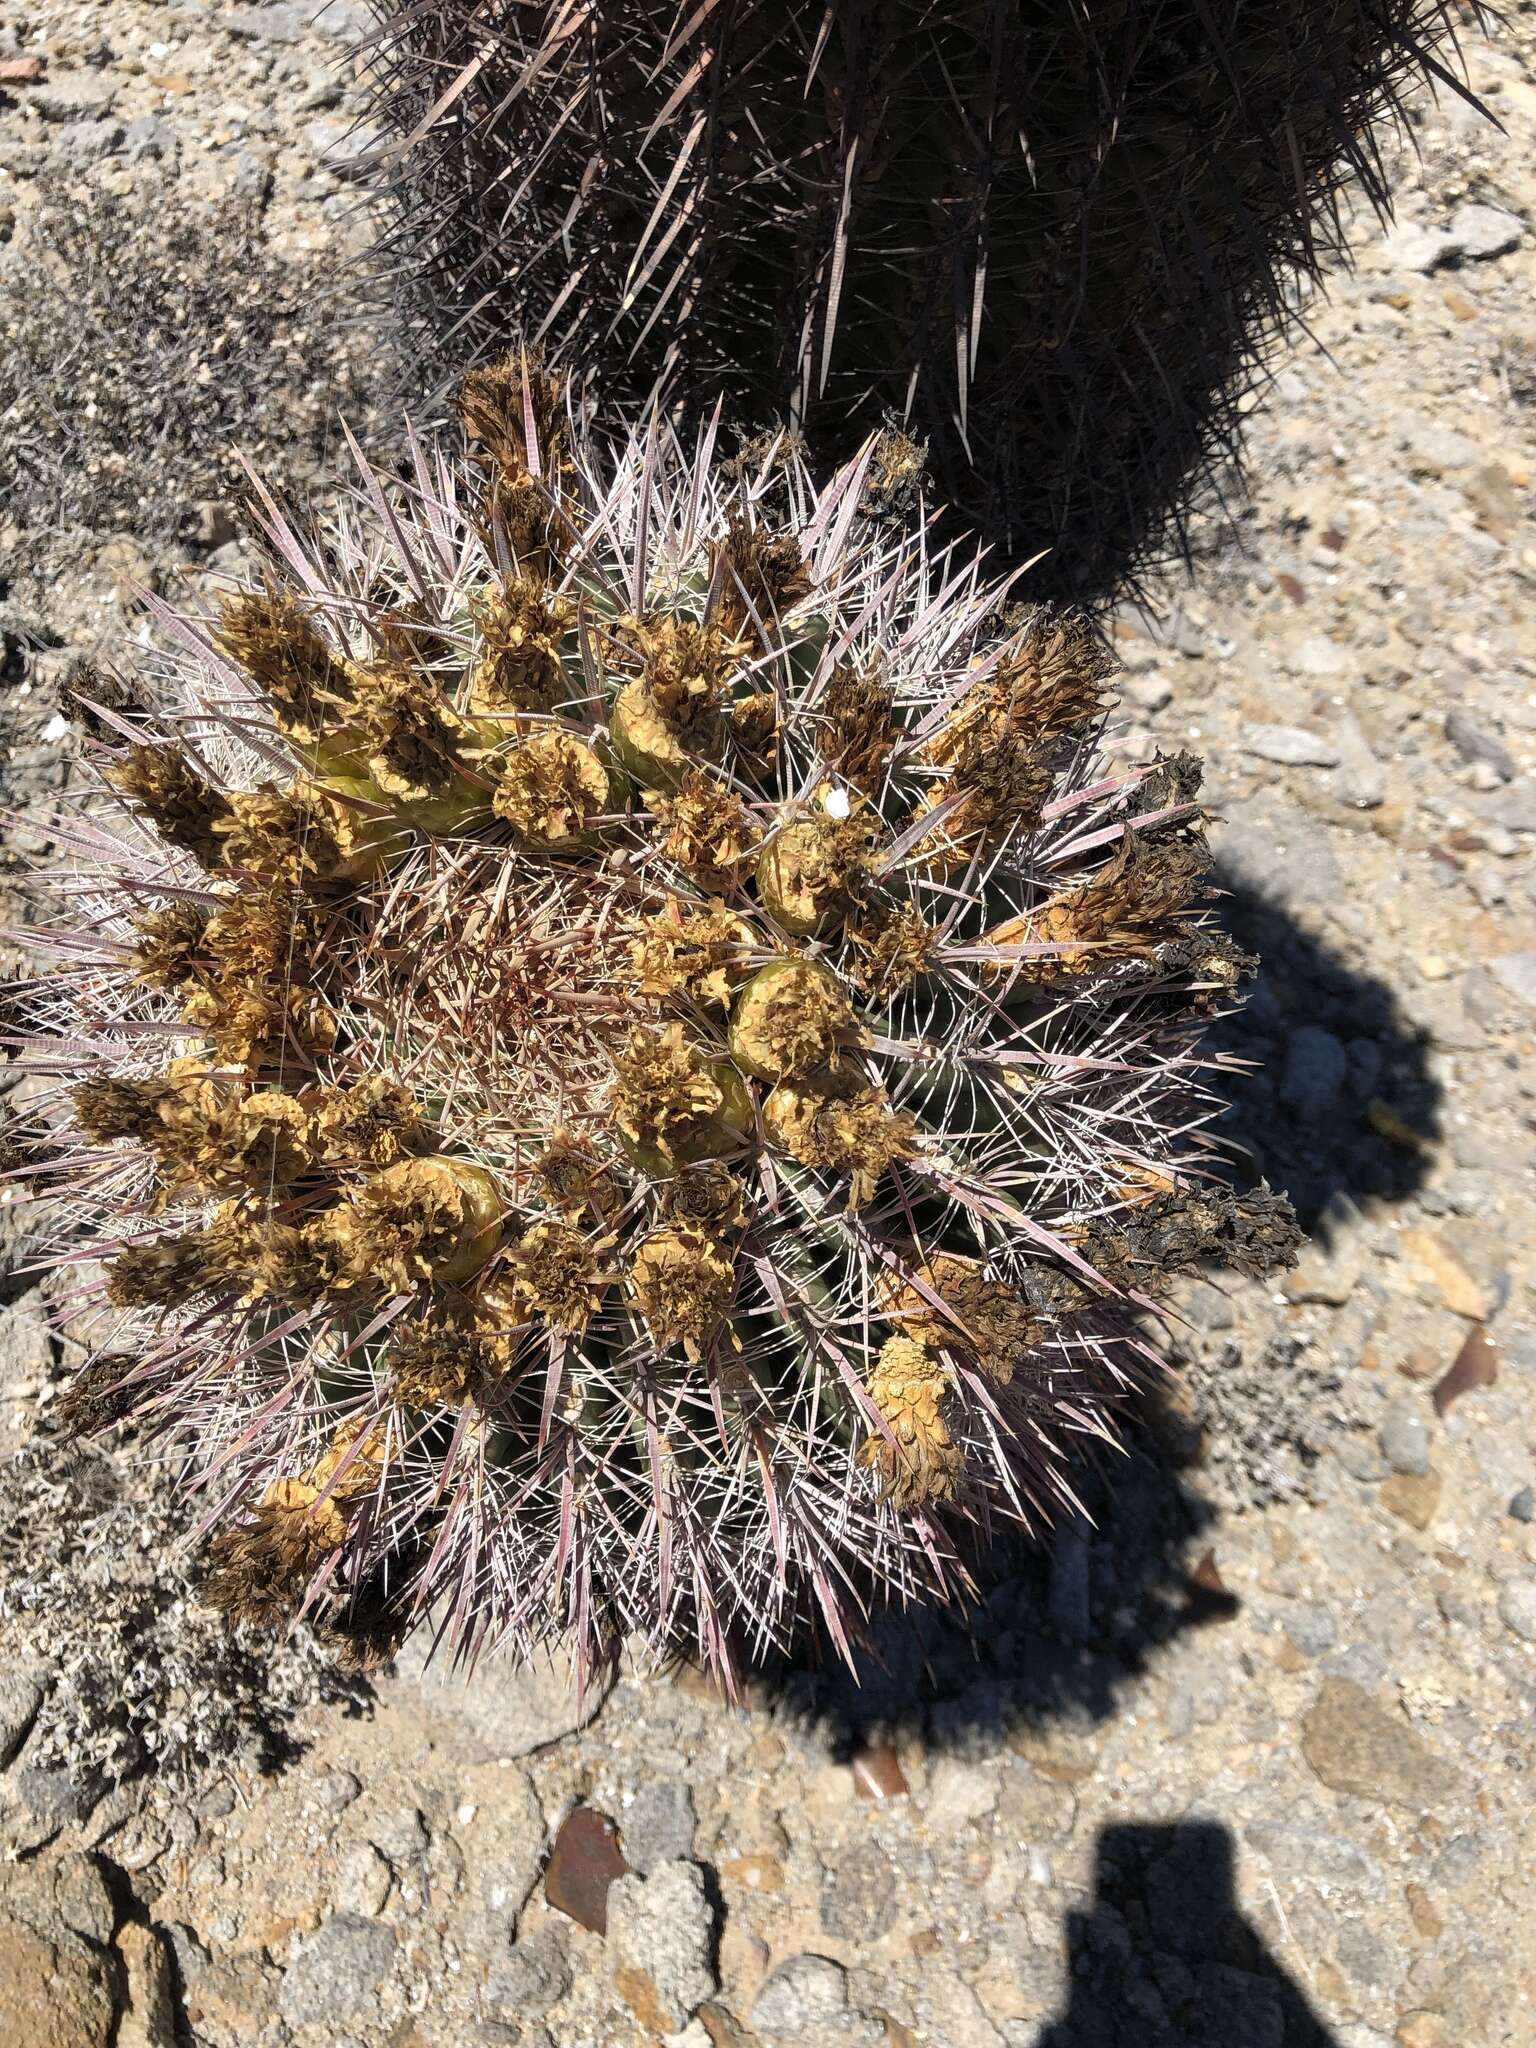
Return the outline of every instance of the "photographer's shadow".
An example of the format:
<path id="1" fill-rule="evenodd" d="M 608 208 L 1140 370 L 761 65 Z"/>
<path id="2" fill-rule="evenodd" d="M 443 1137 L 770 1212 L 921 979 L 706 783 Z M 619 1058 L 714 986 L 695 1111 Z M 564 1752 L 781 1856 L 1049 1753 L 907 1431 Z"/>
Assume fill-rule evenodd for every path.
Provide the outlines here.
<path id="1" fill-rule="evenodd" d="M 1068 2005 L 1036 2035 L 1032 2048 L 1337 2048 L 1337 2038 L 1237 1904 L 1233 1840 L 1227 1829 L 1213 1820 L 1173 1824 L 1121 1823 L 1104 1827 L 1098 1838 L 1092 1907 L 1067 1915 L 1067 1971 Z"/>

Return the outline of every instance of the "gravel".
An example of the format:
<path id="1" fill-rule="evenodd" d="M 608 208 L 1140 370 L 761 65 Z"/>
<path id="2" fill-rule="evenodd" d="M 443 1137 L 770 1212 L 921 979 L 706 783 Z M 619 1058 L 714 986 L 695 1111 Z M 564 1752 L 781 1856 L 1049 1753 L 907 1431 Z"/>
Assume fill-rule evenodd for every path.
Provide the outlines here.
<path id="1" fill-rule="evenodd" d="M 692 1792 L 686 1781 L 666 1780 L 642 1786 L 624 1813 L 622 1823 L 622 1845 L 625 1858 L 634 1869 L 647 1876 L 661 1862 L 692 1857 L 697 1820 Z"/>
<path id="2" fill-rule="evenodd" d="M 1249 724 L 1243 728 L 1242 743 L 1247 751 L 1278 765 L 1336 767 L 1341 759 L 1338 747 L 1320 734 L 1295 727 L 1261 724 Z"/>
<path id="3" fill-rule="evenodd" d="M 1383 1455 L 1394 1472 L 1409 1475 L 1423 1475 L 1430 1470 L 1430 1442 L 1428 1428 L 1422 1416 L 1407 1402 L 1398 1402 L 1388 1412 L 1380 1429 L 1380 1444 Z"/>
<path id="4" fill-rule="evenodd" d="M 564 1997 L 573 1982 L 564 1942 L 556 1928 L 550 1927 L 511 1944 L 505 1953 L 492 1958 L 486 1980 L 484 2002 L 488 2017 L 516 2021 L 541 2018 Z"/>
<path id="5" fill-rule="evenodd" d="M 1499 1613 L 1506 1627 L 1524 1642 L 1536 1642 L 1536 1577 L 1523 1577 L 1507 1583 L 1501 1590 L 1498 1603 Z"/>

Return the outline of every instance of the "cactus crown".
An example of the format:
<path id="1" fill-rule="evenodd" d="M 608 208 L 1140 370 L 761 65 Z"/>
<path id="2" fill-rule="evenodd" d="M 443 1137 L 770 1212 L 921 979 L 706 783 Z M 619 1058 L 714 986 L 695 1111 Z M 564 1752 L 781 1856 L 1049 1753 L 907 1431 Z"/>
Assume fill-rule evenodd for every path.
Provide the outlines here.
<path id="1" fill-rule="evenodd" d="M 596 453 L 538 366 L 517 360 L 469 380 L 467 464 L 417 444 L 411 483 L 375 476 L 310 540 L 269 503 L 270 578 L 199 621 L 158 610 L 157 720 L 102 764 L 100 821 L 85 832 L 59 971 L 36 982 L 34 1065 L 59 1080 L 46 1142 L 105 1271 L 89 1310 L 123 1407 L 174 1438 L 215 1505 L 213 1594 L 239 1615 L 314 1612 L 372 1655 L 434 1608 L 461 1645 L 568 1638 L 588 1664 L 634 1634 L 725 1670 L 817 1620 L 845 1647 L 874 1601 L 947 1596 L 966 1583 L 965 1551 L 1002 1516 L 1036 1527 L 1071 1496 L 1070 1446 L 1105 1437 L 1140 1368 L 1133 1317 L 1181 1263 L 1215 1255 L 1260 1268 L 1287 1255 L 1287 1223 L 1268 1197 L 1236 1199 L 1209 1175 L 1197 1041 L 1201 1012 L 1228 999 L 1242 966 L 1199 905 L 1206 858 L 1190 763 L 1112 776 L 1094 762 L 1109 665 L 1081 621 L 1011 608 L 974 562 L 866 514 L 877 449 L 818 489 L 784 446 L 730 466 L 652 426 Z"/>

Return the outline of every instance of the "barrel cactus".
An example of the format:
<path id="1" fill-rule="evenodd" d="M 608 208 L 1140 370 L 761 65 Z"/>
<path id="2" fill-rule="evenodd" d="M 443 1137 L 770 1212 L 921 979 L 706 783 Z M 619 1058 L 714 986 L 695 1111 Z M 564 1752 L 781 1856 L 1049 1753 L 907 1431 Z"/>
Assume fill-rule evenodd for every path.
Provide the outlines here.
<path id="1" fill-rule="evenodd" d="M 89 1262 L 60 1291 L 84 1356 L 59 1405 L 80 1430 L 131 1419 L 174 1452 L 207 1508 L 209 1597 L 246 1621 L 308 1616 L 366 1661 L 427 1618 L 462 1651 L 565 1642 L 588 1669 L 629 1639 L 733 1675 L 812 1627 L 846 1650 L 879 1604 L 956 1597 L 1001 1522 L 1040 1529 L 1072 1499 L 1072 1453 L 1104 1443 L 1155 1357 L 1138 1322 L 1181 1266 L 1214 1258 L 1256 1272 L 1288 1259 L 1295 1234 L 1283 1202 L 1217 1176 L 1199 1034 L 1247 965 L 1210 917 L 1196 765 L 1187 756 L 1115 773 L 1097 757 L 1111 667 L 1081 620 L 1018 608 L 973 559 L 870 511 L 897 451 L 877 447 L 819 486 L 782 442 L 722 456 L 653 422 L 606 447 L 579 429 L 552 378 L 518 359 L 467 380 L 463 449 L 416 444 L 404 479 L 370 470 L 312 533 L 265 500 L 266 574 L 194 618 L 151 600 L 142 672 L 103 710 L 96 790 L 59 832 L 72 854 L 31 993 L 31 1173 L 60 1218 L 56 1259 Z"/>
<path id="2" fill-rule="evenodd" d="M 1102 601 L 1182 534 L 1200 484 L 1235 454 L 1242 407 L 1288 314 L 1297 271 L 1319 277 L 1340 252 L 1339 195 L 1348 187 L 1386 209 L 1381 131 L 1426 74 L 1454 85 L 1449 0 L 855 0 L 790 9 L 761 0 L 680 9 L 667 0 L 618 0 L 582 8 L 517 0 L 373 0 L 377 26 L 366 47 L 374 125 L 386 140 L 361 173 L 384 208 L 375 261 L 430 382 L 447 348 L 466 364 L 524 334 L 604 366 L 614 392 L 641 399 L 656 379 L 704 410 L 726 389 L 738 417 L 789 421 L 824 459 L 841 459 L 890 413 L 929 448 L 934 476 L 960 516 L 1024 560 L 1044 551 L 1037 591 Z"/>

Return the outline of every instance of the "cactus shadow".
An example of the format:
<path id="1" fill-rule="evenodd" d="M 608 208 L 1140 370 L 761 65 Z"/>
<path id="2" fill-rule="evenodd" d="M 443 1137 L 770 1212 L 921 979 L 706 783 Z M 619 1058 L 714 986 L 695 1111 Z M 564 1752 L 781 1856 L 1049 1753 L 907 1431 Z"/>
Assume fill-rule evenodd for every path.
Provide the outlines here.
<path id="1" fill-rule="evenodd" d="M 1337 2035 L 1323 2022 L 1238 1904 L 1233 1837 L 1219 1821 L 1203 1820 L 1176 1824 L 1118 1823 L 1104 1827 L 1097 1838 L 1093 1894 L 1087 1910 L 1066 1917 L 1068 2002 L 1035 2036 L 1030 2048 L 1152 2048 L 1175 2040 L 1209 2048 L 1265 2043 L 1271 2048 L 1337 2048 Z"/>
<path id="2" fill-rule="evenodd" d="M 1073 1473 L 1086 1516 L 1057 1529 L 1045 1545 L 1009 1531 L 971 1565 L 977 1595 L 967 1608 L 877 1614 L 850 1667 L 819 1643 L 757 1676 L 752 1700 L 797 1724 L 834 1758 L 850 1759 L 864 1746 L 920 1736 L 929 1752 L 990 1757 L 1006 1746 L 1070 1775 L 1085 1771 L 1121 1699 L 1166 1645 L 1191 1630 L 1218 1627 L 1239 1613 L 1239 1602 L 1220 1584 L 1210 1547 L 1216 1510 L 1187 1484 L 1181 1466 L 1194 1452 L 1197 1435 L 1154 1393 L 1128 1429 L 1125 1451 Z"/>
<path id="3" fill-rule="evenodd" d="M 1383 981 L 1351 965 L 1292 910 L 1223 864 L 1217 868 L 1223 921 L 1240 944 L 1263 962 L 1245 1005 L 1212 1027 L 1210 1050 L 1247 1065 L 1219 1081 L 1231 1104 L 1215 1130 L 1244 1174 L 1263 1178 L 1290 1198 L 1304 1228 L 1327 1246 L 1350 1203 L 1402 1201 L 1421 1187 L 1442 1134 L 1443 1090 L 1430 1065 L 1430 1035 L 1406 1016 L 1395 992 Z"/>

